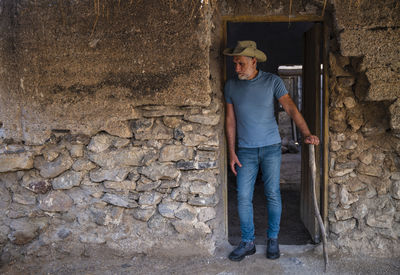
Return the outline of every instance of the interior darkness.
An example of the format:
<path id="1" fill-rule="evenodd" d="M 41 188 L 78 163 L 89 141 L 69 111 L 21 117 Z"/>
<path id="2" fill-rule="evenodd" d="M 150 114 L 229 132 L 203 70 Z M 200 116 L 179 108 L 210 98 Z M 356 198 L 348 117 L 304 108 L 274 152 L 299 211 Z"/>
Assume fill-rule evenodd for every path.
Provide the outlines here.
<path id="1" fill-rule="evenodd" d="M 312 27 L 313 23 L 309 22 L 283 23 L 234 23 L 228 22 L 227 29 L 227 47 L 234 48 L 238 40 L 254 40 L 257 44 L 257 48 L 263 51 L 267 56 L 267 62 L 257 64 L 258 68 L 264 71 L 277 74 L 279 65 L 296 65 L 303 64 L 303 34 Z M 279 239 L 280 244 L 298 245 L 310 243 L 311 239 L 300 218 L 300 175 L 301 159 L 299 155 L 289 156 L 282 155 L 282 176 L 286 172 L 292 175 L 288 177 L 297 182 L 286 182 L 281 178 L 281 188 L 282 202 L 283 206 Z M 263 192 L 263 184 L 258 174 L 253 199 L 256 244 L 265 244 L 267 223 L 266 201 Z M 228 230 L 229 240 L 231 244 L 236 245 L 240 242 L 240 229 L 237 211 L 236 194 L 236 179 L 228 166 Z M 228 56 L 226 64 L 227 79 L 235 76 L 232 58 Z M 293 175 L 294 171 L 297 171 L 298 175 Z"/>

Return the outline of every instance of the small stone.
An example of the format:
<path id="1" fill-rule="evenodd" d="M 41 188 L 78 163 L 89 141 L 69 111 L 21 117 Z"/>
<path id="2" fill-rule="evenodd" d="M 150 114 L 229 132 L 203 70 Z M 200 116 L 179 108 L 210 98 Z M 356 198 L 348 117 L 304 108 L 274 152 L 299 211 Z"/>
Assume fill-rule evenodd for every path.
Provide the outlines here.
<path id="1" fill-rule="evenodd" d="M 366 165 L 362 163 L 361 162 L 357 169 L 358 172 L 362 174 L 377 177 L 381 177 L 382 173 L 382 168 L 378 165 Z"/>
<path id="2" fill-rule="evenodd" d="M 354 107 L 355 107 L 356 103 L 354 99 L 355 98 L 349 97 L 345 97 L 347 98 L 344 98 L 343 102 L 346 107 L 346 108 L 350 109 Z"/>
<path id="3" fill-rule="evenodd" d="M 363 190 L 367 187 L 367 185 L 357 180 L 358 181 L 353 182 L 348 186 L 348 190 L 351 192 L 355 192 Z"/>
<path id="4" fill-rule="evenodd" d="M 345 186 L 341 186 L 339 192 L 339 196 L 340 202 L 343 207 L 343 208 L 348 209 L 352 203 L 353 203 L 359 200 L 359 199 L 358 195 L 354 195 L 348 192 Z"/>
<path id="5" fill-rule="evenodd" d="M 113 137 L 109 135 L 104 133 L 100 133 L 92 138 L 88 146 L 88 149 L 93 152 L 98 153 L 102 152 L 106 150 L 110 147 L 112 143 Z"/>
<path id="6" fill-rule="evenodd" d="M 138 206 L 137 202 L 134 200 L 130 199 L 126 197 L 122 197 L 114 194 L 107 193 L 106 192 L 102 198 L 103 201 L 116 206 L 127 208 L 134 208 Z"/>
<path id="7" fill-rule="evenodd" d="M 159 188 L 166 189 L 179 187 L 179 185 L 180 185 L 178 181 L 174 180 L 161 180 L 161 186 L 160 184 Z"/>
<path id="8" fill-rule="evenodd" d="M 217 160 L 217 152 L 213 151 L 197 150 L 195 156 L 195 160 L 200 162 L 204 162 L 215 161 Z"/>
<path id="9" fill-rule="evenodd" d="M 138 170 L 139 173 L 155 181 L 162 179 L 175 179 L 179 177 L 180 175 L 180 171 L 176 169 L 175 165 L 171 164 L 152 163 L 151 165 L 144 167 L 140 167 Z"/>
<path id="10" fill-rule="evenodd" d="M 191 221 L 181 220 L 176 220 L 178 221 L 173 221 L 172 224 L 176 231 L 181 234 L 187 234 L 193 231 L 193 224 Z"/>
<path id="11" fill-rule="evenodd" d="M 350 87 L 354 85 L 355 81 L 355 77 L 338 77 L 337 80 L 339 86 L 343 88 Z"/>
<path id="12" fill-rule="evenodd" d="M 169 140 L 173 138 L 173 133 L 172 129 L 167 127 L 161 122 L 157 120 L 151 128 L 152 129 L 147 129 L 143 131 L 133 128 L 135 139 L 140 140 L 150 140 L 154 139 L 159 140 Z"/>
<path id="13" fill-rule="evenodd" d="M 48 147 L 44 150 L 43 151 L 43 156 L 46 161 L 51 162 L 57 158 L 60 154 L 59 149 L 55 147 L 51 146 L 49 147 Z"/>
<path id="14" fill-rule="evenodd" d="M 351 210 L 349 209 L 337 209 L 335 212 L 335 216 L 337 220 L 345 220 L 349 219 L 353 217 L 352 214 Z"/>
<path id="15" fill-rule="evenodd" d="M 161 185 L 161 181 L 160 180 L 154 181 L 151 180 L 143 176 L 142 176 L 138 182 L 136 190 L 139 192 L 148 191 L 149 191 L 153 190 L 157 188 Z"/>
<path id="16" fill-rule="evenodd" d="M 173 131 L 173 138 L 178 141 L 182 141 L 185 136 L 185 133 L 183 132 L 184 131 L 178 128 L 175 128 Z"/>
<path id="17" fill-rule="evenodd" d="M 73 201 L 68 195 L 61 191 L 53 191 L 49 193 L 46 196 L 40 200 L 39 201 L 39 208 L 43 210 L 43 211 L 56 212 L 66 212 L 72 207 Z"/>
<path id="18" fill-rule="evenodd" d="M 14 193 L 13 196 L 13 202 L 19 203 L 25 205 L 35 205 L 36 203 L 36 197 L 33 193 L 23 189 L 25 192 Z"/>
<path id="19" fill-rule="evenodd" d="M 184 160 L 188 160 L 193 158 L 193 148 L 181 145 L 166 145 L 161 149 L 160 154 L 159 161 L 163 162 L 174 161 Z"/>
<path id="20" fill-rule="evenodd" d="M 121 168 L 121 167 L 136 166 L 142 165 L 144 160 L 145 156 L 155 151 L 152 149 L 144 149 L 139 147 L 130 146 L 126 147 L 111 151 L 107 150 L 100 153 L 89 153 L 89 159 L 100 166 L 104 168 L 111 169 L 116 167 Z"/>
<path id="21" fill-rule="evenodd" d="M 197 146 L 201 144 L 205 144 L 208 140 L 208 137 L 205 136 L 192 133 L 185 133 L 185 135 L 183 139 L 183 145 L 191 147 Z"/>
<path id="22" fill-rule="evenodd" d="M 131 168 L 127 167 L 121 167 L 123 168 L 118 168 L 110 169 L 102 168 L 90 171 L 90 177 L 91 181 L 95 182 L 110 181 L 124 181 L 131 170 Z"/>
<path id="23" fill-rule="evenodd" d="M 136 219 L 145 222 L 149 221 L 149 219 L 153 216 L 156 211 L 156 208 L 153 206 L 142 206 L 132 210 L 132 216 Z"/>
<path id="24" fill-rule="evenodd" d="M 400 180 L 400 172 L 396 172 L 392 173 L 391 177 L 389 177 L 393 180 L 398 181 Z"/>
<path id="25" fill-rule="evenodd" d="M 72 166 L 72 169 L 75 171 L 89 171 L 97 167 L 96 166 L 93 162 L 89 161 L 91 160 L 83 159 L 77 159 Z"/>
<path id="26" fill-rule="evenodd" d="M 164 198 L 163 202 L 158 205 L 158 211 L 163 217 L 170 218 L 175 218 L 175 210 L 179 207 L 181 203 L 170 200 L 165 200 Z"/>
<path id="27" fill-rule="evenodd" d="M 202 234 L 200 235 L 206 234 L 210 234 L 211 232 L 211 230 L 208 225 L 202 222 L 198 222 L 194 224 L 194 227 L 198 233 Z"/>
<path id="28" fill-rule="evenodd" d="M 152 191 L 154 192 L 147 192 L 140 195 L 139 200 L 139 204 L 143 206 L 147 206 L 154 205 L 158 204 L 161 200 L 162 199 L 162 195 L 160 193 L 156 192 Z"/>
<path id="29" fill-rule="evenodd" d="M 188 193 L 189 191 L 185 188 L 177 187 L 179 188 L 174 189 L 171 194 L 171 198 L 176 201 L 182 202 L 186 202 L 188 199 Z"/>
<path id="30" fill-rule="evenodd" d="M 12 243 L 19 245 L 23 245 L 28 243 L 38 236 L 39 235 L 39 231 L 40 225 L 32 222 L 31 220 L 24 218 L 22 219 L 18 219 L 12 220 L 10 224 L 11 232 L 12 233 L 9 233 L 8 237 Z"/>
<path id="31" fill-rule="evenodd" d="M 198 216 L 198 220 L 201 222 L 206 222 L 215 218 L 216 216 L 216 210 L 212 207 L 201 207 Z"/>
<path id="32" fill-rule="evenodd" d="M 113 119 L 108 120 L 104 123 L 100 129 L 101 130 L 106 132 L 110 134 L 115 138 L 117 137 L 115 136 L 122 138 L 129 138 L 133 137 L 133 134 L 132 134 L 130 121 L 126 120 L 119 120 L 115 119 L 111 118 Z M 136 113 L 135 115 L 134 113 L 132 118 L 136 118 Z"/>
<path id="33" fill-rule="evenodd" d="M 384 228 L 390 229 L 392 227 L 393 217 L 392 215 L 382 215 L 376 216 L 369 214 L 368 214 L 366 222 L 369 226 L 373 227 Z"/>
<path id="34" fill-rule="evenodd" d="M 40 175 L 45 178 L 52 178 L 56 177 L 64 172 L 69 169 L 70 169 L 73 164 L 73 160 L 72 159 L 67 152 L 62 152 L 54 161 L 50 162 L 45 161 L 43 157 L 41 156 L 35 158 L 34 165 L 40 172 Z"/>
<path id="35" fill-rule="evenodd" d="M 207 196 L 212 195 L 216 192 L 216 188 L 211 184 L 200 182 L 192 182 L 190 187 L 189 189 L 191 194 L 198 194 Z"/>
<path id="36" fill-rule="evenodd" d="M 84 145 L 71 145 L 70 152 L 71 157 L 76 157 L 74 158 L 82 157 L 84 154 Z"/>
<path id="37" fill-rule="evenodd" d="M 349 149 L 347 150 L 352 150 L 356 148 L 357 147 L 357 143 L 353 140 L 346 140 L 344 143 L 344 148 Z"/>
<path id="38" fill-rule="evenodd" d="M 41 181 L 37 181 L 39 182 L 33 181 L 32 181 L 25 187 L 29 190 L 35 193 L 42 194 L 44 194 L 51 190 L 52 186 L 52 185 L 48 180 L 45 180 Z"/>
<path id="39" fill-rule="evenodd" d="M 136 189 L 136 182 L 134 181 L 125 180 L 120 182 L 112 181 L 105 181 L 104 183 L 104 187 L 109 189 L 113 189 L 118 191 L 122 191 L 127 190 L 132 191 Z"/>
<path id="40" fill-rule="evenodd" d="M 358 220 L 360 221 L 361 220 L 368 214 L 368 206 L 363 203 L 357 203 L 352 206 L 353 208 L 354 217 Z"/>
<path id="41" fill-rule="evenodd" d="M 340 221 L 336 222 L 331 224 L 330 229 L 333 233 L 338 234 L 346 232 L 354 228 L 356 224 L 356 220 L 354 219 L 348 219 L 350 220 Z"/>
<path id="42" fill-rule="evenodd" d="M 329 146 L 330 146 L 330 150 L 334 152 L 339 150 L 341 149 L 341 145 L 340 143 L 336 141 L 332 141 Z"/>
<path id="43" fill-rule="evenodd" d="M 174 128 L 178 127 L 181 123 L 182 121 L 183 120 L 177 117 L 170 117 L 164 116 L 163 118 L 163 122 L 167 127 Z"/>
<path id="44" fill-rule="evenodd" d="M 58 189 L 70 189 L 75 186 L 79 186 L 83 178 L 83 173 L 81 172 L 68 171 L 53 180 L 52 183 L 53 189 L 57 190 Z"/>
<path id="45" fill-rule="evenodd" d="M 371 164 L 373 159 L 373 155 L 371 153 L 367 152 L 363 151 L 365 152 L 362 152 L 359 156 L 359 160 L 366 165 L 367 165 Z"/>
<path id="46" fill-rule="evenodd" d="M 212 206 L 212 207 L 216 206 L 218 202 L 218 198 L 215 196 L 206 197 L 204 196 L 191 196 L 188 201 L 189 204 L 195 206 Z"/>
<path id="47" fill-rule="evenodd" d="M 65 228 L 60 229 L 57 233 L 57 236 L 61 239 L 65 239 L 69 236 L 70 236 L 72 232 L 70 231 L 72 230 Z"/>
<path id="48" fill-rule="evenodd" d="M 202 124 L 206 125 L 210 125 L 213 126 L 218 124 L 220 119 L 220 115 L 210 115 L 212 114 L 204 115 L 200 114 L 197 114 L 193 115 L 186 115 L 185 114 L 184 119 L 188 121 Z"/>
<path id="49" fill-rule="evenodd" d="M 208 169 L 217 168 L 218 166 L 216 161 L 206 162 L 188 161 L 179 161 L 176 166 L 178 169 L 185 170 L 195 170 Z"/>
<path id="50" fill-rule="evenodd" d="M 197 214 L 197 213 L 196 209 L 189 205 L 185 203 L 184 203 L 180 205 L 179 208 L 174 211 L 174 216 L 182 220 L 192 221 L 196 218 Z"/>
<path id="51" fill-rule="evenodd" d="M 396 181 L 392 184 L 391 189 L 391 193 L 392 197 L 398 200 L 400 200 L 400 181 Z"/>
<path id="52" fill-rule="evenodd" d="M 329 173 L 330 177 L 342 177 L 354 171 L 354 169 L 352 168 L 347 168 L 349 169 L 345 169 L 338 171 L 330 171 Z"/>
<path id="53" fill-rule="evenodd" d="M 30 152 L 24 152 L 20 153 L 4 153 L 0 154 L 0 172 L 8 172 L 21 170 L 25 170 L 33 168 L 33 154 Z"/>
<path id="54" fill-rule="evenodd" d="M 104 244 L 106 241 L 103 236 L 99 236 L 98 233 L 84 233 L 79 236 L 79 241 L 83 243 L 96 244 Z"/>

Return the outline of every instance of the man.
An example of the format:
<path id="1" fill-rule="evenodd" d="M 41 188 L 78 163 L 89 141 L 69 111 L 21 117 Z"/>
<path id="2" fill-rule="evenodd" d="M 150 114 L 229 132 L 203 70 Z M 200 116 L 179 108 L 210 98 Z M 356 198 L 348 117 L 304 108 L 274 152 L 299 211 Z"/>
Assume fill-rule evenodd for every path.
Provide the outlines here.
<path id="1" fill-rule="evenodd" d="M 289 96 L 282 80 L 277 76 L 257 69 L 257 62 L 265 62 L 267 58 L 263 52 L 258 50 L 254 41 L 239 41 L 234 49 L 225 49 L 223 54 L 233 56 L 237 78 L 228 80 L 225 86 L 226 114 L 226 129 L 230 160 L 229 164 L 232 171 L 237 177 L 237 186 L 238 208 L 242 238 L 240 245 L 230 253 L 229 260 L 240 261 L 246 256 L 256 253 L 254 241 L 253 207 L 252 202 L 255 182 L 259 167 L 261 167 L 265 195 L 267 199 L 268 221 L 266 258 L 275 259 L 280 257 L 278 238 L 279 228 L 282 209 L 280 189 L 281 140 L 274 114 L 274 98 L 278 100 L 284 109 L 295 122 L 302 133 L 305 143 L 319 145 L 319 140 L 317 136 L 312 135 L 304 119 Z M 238 152 L 235 151 L 236 133 L 238 142 Z"/>

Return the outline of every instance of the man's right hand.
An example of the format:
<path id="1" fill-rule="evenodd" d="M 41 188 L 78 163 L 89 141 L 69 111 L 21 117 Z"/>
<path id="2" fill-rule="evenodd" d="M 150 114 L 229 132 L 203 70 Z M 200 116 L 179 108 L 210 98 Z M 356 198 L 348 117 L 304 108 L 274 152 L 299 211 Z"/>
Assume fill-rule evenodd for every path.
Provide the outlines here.
<path id="1" fill-rule="evenodd" d="M 236 154 L 234 152 L 232 155 L 231 153 L 230 160 L 230 167 L 235 176 L 237 176 L 237 172 L 235 166 L 235 164 L 239 166 L 240 167 L 242 167 L 241 163 L 240 163 L 238 158 Z"/>

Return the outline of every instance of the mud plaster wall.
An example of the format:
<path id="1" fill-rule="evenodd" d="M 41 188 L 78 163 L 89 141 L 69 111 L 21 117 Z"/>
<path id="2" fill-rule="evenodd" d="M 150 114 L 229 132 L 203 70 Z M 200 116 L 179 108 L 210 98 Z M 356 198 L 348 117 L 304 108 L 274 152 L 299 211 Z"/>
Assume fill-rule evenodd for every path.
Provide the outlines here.
<path id="1" fill-rule="evenodd" d="M 1 1 L 0 6 L 1 19 L 0 88 L 1 147 L 0 152 L 0 235 L 1 261 L 5 262 L 30 256 L 56 257 L 92 255 L 109 252 L 120 255 L 176 253 L 186 255 L 212 253 L 218 240 L 223 238 L 223 223 L 220 163 L 223 136 L 221 92 L 210 79 L 209 64 L 211 13 L 210 6 L 200 7 L 200 1 L 123 1 L 118 5 L 111 1 L 96 1 L 100 6 L 93 7 L 93 2 L 57 1 Z"/>

